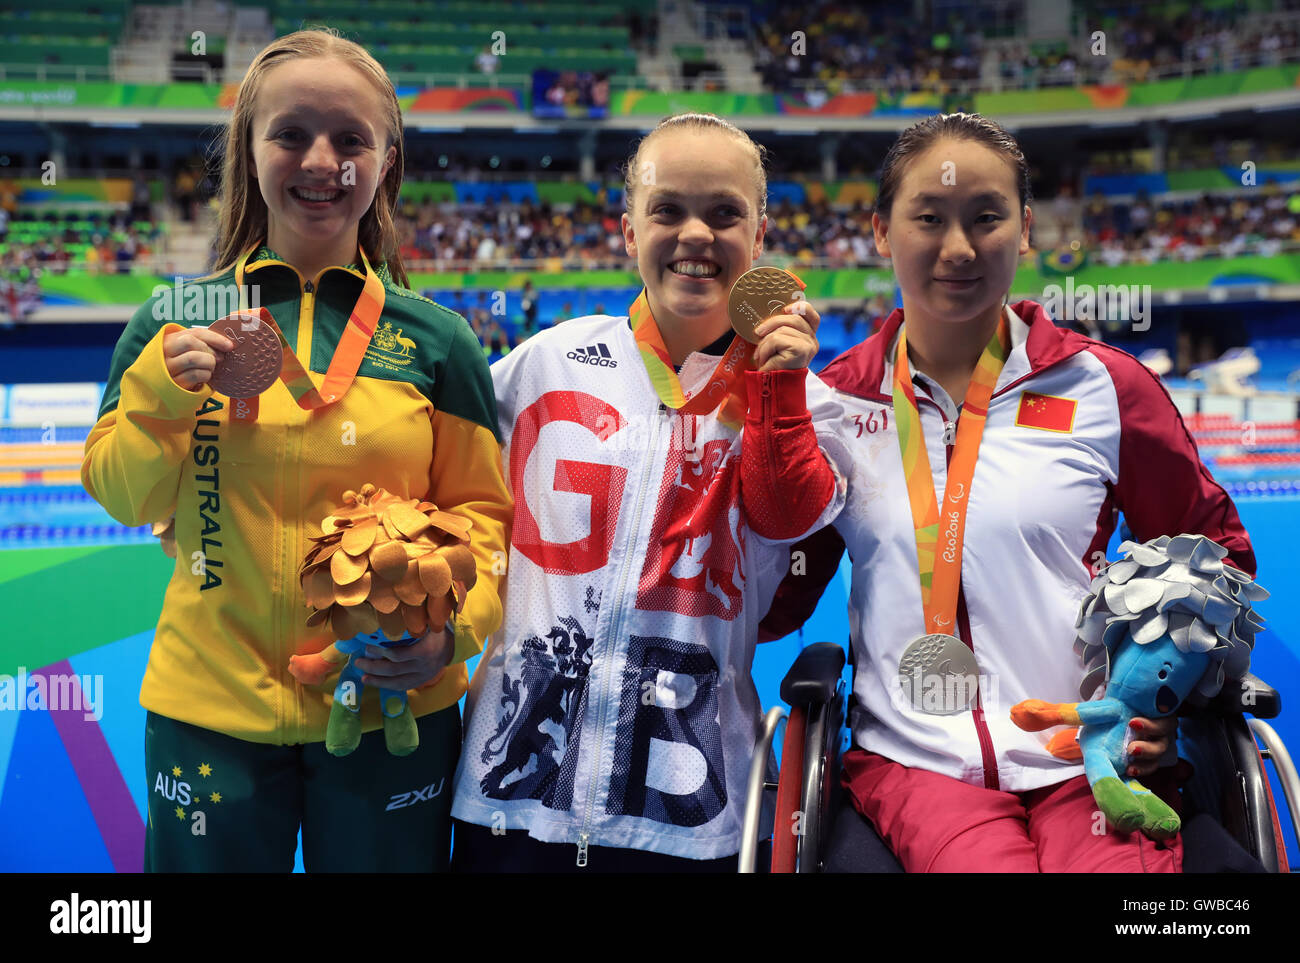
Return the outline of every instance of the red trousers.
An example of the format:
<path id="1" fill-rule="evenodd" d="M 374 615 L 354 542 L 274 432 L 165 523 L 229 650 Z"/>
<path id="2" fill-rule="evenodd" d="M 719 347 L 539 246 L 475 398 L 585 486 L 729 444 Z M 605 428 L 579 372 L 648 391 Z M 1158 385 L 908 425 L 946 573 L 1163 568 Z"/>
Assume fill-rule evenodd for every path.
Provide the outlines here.
<path id="1" fill-rule="evenodd" d="M 1182 872 L 1182 837 L 1157 843 L 1138 833 L 1122 834 L 1108 826 L 1101 835 L 1093 831 L 1098 825 L 1097 807 L 1085 777 L 1081 775 L 1062 783 L 1018 793 L 987 789 L 919 768 L 911 768 L 855 747 L 843 755 L 843 783 L 858 810 L 871 822 L 907 872 Z"/>

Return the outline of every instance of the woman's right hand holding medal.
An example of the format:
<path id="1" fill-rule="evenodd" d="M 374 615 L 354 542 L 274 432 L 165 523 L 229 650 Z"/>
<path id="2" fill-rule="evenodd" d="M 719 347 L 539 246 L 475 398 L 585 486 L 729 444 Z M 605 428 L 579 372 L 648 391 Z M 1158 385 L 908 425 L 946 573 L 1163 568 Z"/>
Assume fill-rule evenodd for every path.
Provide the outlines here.
<path id="1" fill-rule="evenodd" d="M 819 349 L 816 333 L 821 317 L 810 303 L 803 299 L 787 305 L 782 312 L 763 321 L 754 328 L 754 336 L 759 340 L 754 360 L 755 367 L 761 371 L 800 369 L 807 368 L 814 359 Z"/>
<path id="2" fill-rule="evenodd" d="M 733 328 L 740 337 L 754 345 L 753 367 L 760 372 L 804 369 L 813 361 L 819 348 L 816 335 L 821 316 L 801 295 L 806 285 L 791 273 L 779 268 L 765 266 L 749 269 L 734 283 L 728 297 L 728 313 Z M 770 313 L 779 307 L 778 313 Z"/>
<path id="3" fill-rule="evenodd" d="M 175 383 L 191 391 L 196 391 L 211 380 L 216 366 L 236 347 L 232 340 L 217 332 L 205 327 L 194 327 L 172 332 L 163 338 L 164 360 L 169 374 Z"/>

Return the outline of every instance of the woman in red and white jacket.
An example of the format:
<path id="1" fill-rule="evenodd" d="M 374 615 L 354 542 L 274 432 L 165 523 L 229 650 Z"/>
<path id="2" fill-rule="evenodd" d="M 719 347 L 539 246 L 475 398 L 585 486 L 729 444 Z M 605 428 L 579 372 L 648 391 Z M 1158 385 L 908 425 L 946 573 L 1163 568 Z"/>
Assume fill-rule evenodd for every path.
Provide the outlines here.
<path id="1" fill-rule="evenodd" d="M 821 374 L 845 409 L 841 438 L 851 451 L 850 463 L 835 466 L 849 481 L 847 505 L 834 524 L 797 547 L 807 553 L 808 575 L 787 578 L 764 625 L 767 638 L 790 632 L 807 617 L 847 546 L 854 567 L 848 615 L 856 663 L 853 748 L 844 756 L 844 784 L 855 807 L 870 821 L 907 871 L 1180 871 L 1181 839 L 1158 844 L 1138 834 L 1094 833 L 1096 807 L 1080 764 L 1055 758 L 1045 749 L 1048 734 L 1023 732 L 1010 721 L 1009 707 L 1026 698 L 1076 702 L 1083 671 L 1072 651 L 1077 606 L 1101 564 L 1121 510 L 1138 541 L 1186 532 L 1208 535 L 1229 551 L 1228 561 L 1254 575 L 1253 552 L 1230 498 L 1205 469 L 1173 403 L 1157 379 L 1130 355 L 1056 326 L 1039 303 L 1006 301 L 1020 256 L 1028 252 L 1031 217 L 1027 163 L 1015 140 L 995 123 L 977 115 L 954 114 L 929 118 L 903 133 L 885 159 L 873 223 L 878 251 L 892 260 L 903 303 L 875 334 L 831 363 Z M 1171 745 L 1174 722 L 1136 719 L 1131 775 L 1148 775 Z M 797 484 L 784 497 L 797 504 Z"/>

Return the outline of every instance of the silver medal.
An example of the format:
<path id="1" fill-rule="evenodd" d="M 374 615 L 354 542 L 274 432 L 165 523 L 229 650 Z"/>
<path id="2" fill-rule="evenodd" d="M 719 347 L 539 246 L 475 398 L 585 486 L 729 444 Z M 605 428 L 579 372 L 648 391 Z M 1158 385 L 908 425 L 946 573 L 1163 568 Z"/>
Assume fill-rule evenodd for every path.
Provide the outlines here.
<path id="1" fill-rule="evenodd" d="M 899 662 L 899 678 L 904 696 L 917 710 L 933 715 L 952 715 L 966 710 L 974 700 L 978 685 L 978 668 L 972 651 L 962 640 L 951 635 L 935 633 L 921 636 L 909 643 Z"/>

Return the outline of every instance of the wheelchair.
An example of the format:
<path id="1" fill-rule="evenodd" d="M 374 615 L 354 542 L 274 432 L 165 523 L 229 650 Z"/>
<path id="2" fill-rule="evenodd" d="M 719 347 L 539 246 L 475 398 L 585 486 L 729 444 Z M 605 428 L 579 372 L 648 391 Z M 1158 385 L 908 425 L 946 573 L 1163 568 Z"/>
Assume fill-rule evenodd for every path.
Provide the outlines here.
<path id="1" fill-rule="evenodd" d="M 826 869 L 830 839 L 839 819 L 848 819 L 837 836 L 863 854 L 847 871 L 902 872 L 901 866 L 841 790 L 839 776 L 849 695 L 841 678 L 846 651 L 836 643 L 822 642 L 803 648 L 782 681 L 779 695 L 791 708 L 773 707 L 766 713 L 750 767 L 739 863 L 740 872 L 755 872 L 765 805 L 774 801 L 771 866 L 772 873 L 813 873 Z M 1189 757 L 1195 773 L 1182 789 L 1185 831 L 1193 818 L 1204 815 L 1269 872 L 1289 872 L 1278 813 L 1264 769 L 1265 760 L 1272 762 L 1284 793 L 1293 830 L 1300 826 L 1300 777 L 1284 744 L 1266 721 L 1279 715 L 1282 701 L 1276 690 L 1249 674 L 1238 691 L 1225 689 L 1205 707 L 1184 706 L 1179 712 L 1179 756 Z M 781 723 L 785 723 L 781 766 L 774 781 L 773 745 Z"/>

